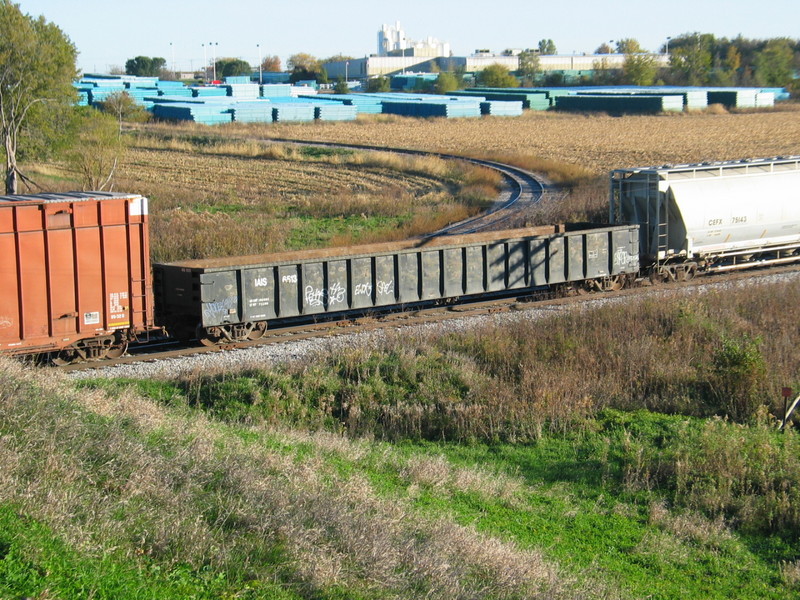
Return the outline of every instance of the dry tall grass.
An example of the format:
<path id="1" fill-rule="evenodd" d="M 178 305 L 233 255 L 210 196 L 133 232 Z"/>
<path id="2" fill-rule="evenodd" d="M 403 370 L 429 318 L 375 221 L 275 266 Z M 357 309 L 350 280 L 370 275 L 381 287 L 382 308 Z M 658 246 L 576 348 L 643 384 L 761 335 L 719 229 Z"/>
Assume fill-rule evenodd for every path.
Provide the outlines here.
<path id="1" fill-rule="evenodd" d="M 183 564 L 227 574 L 231 581 L 278 580 L 309 593 L 341 587 L 355 594 L 375 594 L 388 597 L 465 598 L 572 598 L 572 586 L 538 552 L 487 536 L 443 518 L 431 519 L 414 512 L 406 502 L 383 497 L 359 474 L 344 474 L 324 458 L 331 448 L 330 436 L 306 436 L 302 454 L 287 451 L 298 437 L 288 432 L 279 447 L 243 441 L 237 434 L 196 415 L 184 416 L 127 393 L 114 399 L 100 392 L 78 393 L 56 378 L 47 378 L 0 359 L 0 395 L 4 408 L 0 415 L 0 501 L 14 503 L 23 514 L 44 522 L 83 552 L 98 556 L 113 548 L 130 560 L 169 565 Z M 467 487 L 487 477 L 438 463 L 436 472 Z M 423 480 L 428 468 L 419 463 L 410 467 L 409 478 Z M 336 446 L 349 453 L 350 442 L 338 441 Z"/>

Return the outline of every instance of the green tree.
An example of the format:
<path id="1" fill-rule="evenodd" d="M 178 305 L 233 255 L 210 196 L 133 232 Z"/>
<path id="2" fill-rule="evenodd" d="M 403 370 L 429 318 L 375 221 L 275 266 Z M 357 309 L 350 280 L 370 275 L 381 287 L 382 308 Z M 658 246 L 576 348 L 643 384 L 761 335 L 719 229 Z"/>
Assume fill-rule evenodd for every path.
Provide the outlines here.
<path id="1" fill-rule="evenodd" d="M 459 88 L 459 83 L 455 74 L 447 72 L 440 72 L 438 75 L 433 88 L 436 94 L 447 94 L 456 90 Z"/>
<path id="2" fill-rule="evenodd" d="M 314 80 L 318 83 L 328 83 L 328 76 L 326 71 L 322 66 L 322 62 L 310 54 L 304 53 L 299 53 L 289 57 L 287 64 L 287 68 L 291 73 L 290 78 L 290 82 L 295 83 L 299 81 Z"/>
<path id="3" fill-rule="evenodd" d="M 127 60 L 125 64 L 125 73 L 129 75 L 148 77 L 158 77 L 162 70 L 166 68 L 166 59 L 159 57 L 138 56 Z"/>
<path id="4" fill-rule="evenodd" d="M 657 68 L 655 57 L 649 54 L 643 54 L 627 54 L 623 66 L 623 83 L 640 86 L 647 86 L 652 85 L 655 80 Z"/>
<path id="5" fill-rule="evenodd" d="M 84 190 L 100 191 L 113 189 L 113 181 L 117 166 L 123 155 L 126 148 L 126 139 L 121 135 L 115 117 L 87 107 L 81 107 L 76 110 L 73 126 L 75 133 L 75 142 L 72 147 L 65 155 L 71 168 L 80 178 Z"/>
<path id="6" fill-rule="evenodd" d="M 714 36 L 709 34 L 692 33 L 683 35 L 672 40 L 670 47 L 670 67 L 673 77 L 677 83 L 689 85 L 703 85 L 709 83 L 713 62 L 712 50 L 715 43 Z"/>
<path id="7" fill-rule="evenodd" d="M 267 56 L 263 59 L 261 64 L 261 68 L 263 72 L 281 72 L 281 59 L 276 55 L 271 56 Z"/>
<path id="8" fill-rule="evenodd" d="M 325 64 L 335 62 L 343 62 L 351 60 L 354 60 L 354 57 L 346 55 L 340 53 L 319 61 L 320 64 Z"/>
<path id="9" fill-rule="evenodd" d="M 556 46 L 552 39 L 543 39 L 538 42 L 539 53 L 543 55 L 553 55 L 557 53 Z"/>
<path id="10" fill-rule="evenodd" d="M 384 93 L 389 92 L 391 88 L 390 81 L 387 77 L 383 76 L 379 76 L 368 80 L 366 86 L 366 91 L 369 93 Z"/>
<path id="11" fill-rule="evenodd" d="M 253 70 L 249 63 L 243 60 L 236 58 L 221 58 L 216 61 L 216 74 L 218 78 L 231 77 L 251 74 Z"/>
<path id="12" fill-rule="evenodd" d="M 610 54 L 614 52 L 614 50 L 609 44 L 604 42 L 595 50 L 595 54 Z"/>
<path id="13" fill-rule="evenodd" d="M 631 38 L 624 38 L 616 42 L 616 49 L 617 53 L 624 54 L 639 54 L 645 52 L 642 48 L 640 44 L 637 39 Z"/>
<path id="14" fill-rule="evenodd" d="M 528 48 L 519 54 L 519 64 L 518 75 L 528 82 L 529 84 L 533 84 L 540 70 L 540 62 L 538 53 Z"/>
<path id="15" fill-rule="evenodd" d="M 71 41 L 55 24 L 49 23 L 41 16 L 37 18 L 22 13 L 19 6 L 7 0 L 0 0 L 0 133 L 3 139 L 2 151 L 5 159 L 5 188 L 8 195 L 17 193 L 19 179 L 30 182 L 21 172 L 17 160 L 28 152 L 32 155 L 47 152 L 64 132 L 60 125 L 61 115 L 70 111 L 76 97 L 72 82 L 77 74 L 75 63 L 77 52 Z"/>
<path id="16" fill-rule="evenodd" d="M 334 93 L 339 94 L 346 94 L 350 93 L 350 89 L 347 83 L 342 76 L 336 79 L 336 83 L 333 89 Z"/>
<path id="17" fill-rule="evenodd" d="M 477 74 L 478 85 L 486 87 L 496 87 L 501 88 L 518 87 L 519 83 L 515 77 L 510 73 L 509 68 L 497 63 L 488 66 Z"/>
<path id="18" fill-rule="evenodd" d="M 120 132 L 122 128 L 122 122 L 145 122 L 149 120 L 151 114 L 142 106 L 136 103 L 132 97 L 125 91 L 112 93 L 103 101 L 95 105 L 103 112 L 111 115 L 118 121 Z"/>
<path id="19" fill-rule="evenodd" d="M 764 49 L 755 56 L 755 74 L 757 79 L 762 85 L 775 86 L 785 86 L 791 84 L 794 73 L 794 55 L 788 39 L 774 39 L 769 41 Z"/>

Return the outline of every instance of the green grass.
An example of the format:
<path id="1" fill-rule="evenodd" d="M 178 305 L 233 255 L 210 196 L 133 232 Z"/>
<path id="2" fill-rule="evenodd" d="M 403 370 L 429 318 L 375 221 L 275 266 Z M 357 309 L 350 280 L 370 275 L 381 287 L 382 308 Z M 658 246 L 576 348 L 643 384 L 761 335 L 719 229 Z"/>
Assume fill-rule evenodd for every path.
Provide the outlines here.
<path id="1" fill-rule="evenodd" d="M 156 599 L 169 600 L 239 598 L 245 599 L 270 598 L 289 600 L 300 597 L 270 582 L 229 581 L 225 573 L 209 568 L 194 569 L 186 565 L 166 566 L 142 556 L 132 559 L 119 551 L 89 552 L 70 545 L 48 526 L 26 515 L 12 504 L 2 503 L 0 507 L 0 598 L 94 598 L 98 600 L 139 599 Z"/>

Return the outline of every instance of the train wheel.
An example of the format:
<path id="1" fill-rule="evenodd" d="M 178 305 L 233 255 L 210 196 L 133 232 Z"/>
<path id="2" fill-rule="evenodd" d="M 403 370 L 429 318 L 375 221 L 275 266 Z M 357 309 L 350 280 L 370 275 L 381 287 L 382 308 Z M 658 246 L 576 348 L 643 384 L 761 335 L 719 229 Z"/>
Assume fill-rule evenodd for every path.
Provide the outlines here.
<path id="1" fill-rule="evenodd" d="M 625 281 L 623 277 L 618 275 L 603 280 L 601 284 L 603 291 L 618 291 L 624 288 Z"/>
<path id="2" fill-rule="evenodd" d="M 196 329 L 196 337 L 200 343 L 206 346 L 213 347 L 218 346 L 226 340 L 225 332 L 219 327 L 213 327 L 205 328 L 200 325 L 198 325 Z"/>
<path id="3" fill-rule="evenodd" d="M 124 354 L 128 347 L 128 342 L 122 342 L 109 348 L 105 353 L 103 358 L 108 359 L 113 359 L 120 358 Z"/>
<path id="4" fill-rule="evenodd" d="M 72 349 L 68 348 L 52 354 L 50 360 L 56 366 L 65 366 L 80 361 L 80 357 L 79 353 Z"/>
<path id="5" fill-rule="evenodd" d="M 256 340 L 260 338 L 265 334 L 267 327 L 267 323 L 264 321 L 260 321 L 252 324 L 252 328 L 247 335 L 247 340 Z"/>

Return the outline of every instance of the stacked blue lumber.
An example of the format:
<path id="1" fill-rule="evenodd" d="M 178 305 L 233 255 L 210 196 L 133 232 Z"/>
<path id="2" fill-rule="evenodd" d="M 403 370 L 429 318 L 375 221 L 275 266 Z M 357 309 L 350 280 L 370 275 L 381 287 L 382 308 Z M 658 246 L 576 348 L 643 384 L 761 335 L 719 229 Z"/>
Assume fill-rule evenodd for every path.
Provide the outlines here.
<path id="1" fill-rule="evenodd" d="M 384 113 L 423 118 L 432 117 L 458 118 L 465 117 L 479 117 L 481 113 L 480 101 L 462 100 L 442 100 L 426 101 L 418 100 L 394 101 L 386 100 L 382 101 Z"/>
<path id="2" fill-rule="evenodd" d="M 346 105 L 351 105 L 356 107 L 358 112 L 368 114 L 380 114 L 382 111 L 382 100 L 373 94 L 324 94 L 316 98 L 330 101 L 339 101 Z M 314 96 L 300 96 L 303 97 L 315 98 Z"/>
<path id="3" fill-rule="evenodd" d="M 500 116 L 519 116 L 523 114 L 523 105 L 522 101 L 504 101 L 490 100 L 488 101 L 480 102 L 481 114 L 485 115 Z"/>
<path id="4" fill-rule="evenodd" d="M 151 88 L 156 87 L 159 81 L 158 77 L 147 77 L 125 76 L 127 77 L 121 78 L 126 88 L 130 89 L 135 88 Z M 174 82 L 179 84 L 181 82 Z"/>
<path id="5" fill-rule="evenodd" d="M 224 78 L 224 84 L 247 84 L 251 83 L 250 76 L 228 76 Z"/>
<path id="6" fill-rule="evenodd" d="M 709 104 L 722 104 L 728 108 L 752 108 L 756 107 L 756 94 L 757 90 L 753 88 L 708 88 L 708 100 Z"/>
<path id="7" fill-rule="evenodd" d="M 259 99 L 251 101 L 239 101 L 232 105 L 232 109 L 233 120 L 239 122 L 273 122 L 273 103 L 267 99 Z"/>
<path id="8" fill-rule="evenodd" d="M 172 103 L 160 103 L 153 106 L 153 114 L 158 118 L 169 120 L 184 120 L 193 121 L 204 124 L 209 124 L 227 123 L 231 122 L 232 117 L 229 106 L 223 103 L 185 103 L 176 102 Z"/>
<path id="9" fill-rule="evenodd" d="M 258 84 L 250 83 L 233 83 L 220 86 L 226 90 L 228 96 L 239 99 L 257 99 L 260 94 L 260 88 Z"/>
<path id="10" fill-rule="evenodd" d="M 148 99 L 159 94 L 159 90 L 154 87 L 149 88 L 141 87 L 136 87 L 125 90 L 126 93 L 133 99 L 135 103 L 146 108 L 152 108 L 154 101 Z"/>
<path id="11" fill-rule="evenodd" d="M 775 96 L 774 92 L 766 91 L 760 91 L 756 93 L 755 101 L 756 107 L 760 108 L 765 107 L 774 107 L 775 101 Z"/>
<path id="12" fill-rule="evenodd" d="M 88 89 L 78 89 L 78 100 L 77 105 L 82 106 L 89 106 L 89 93 Z"/>
<path id="13" fill-rule="evenodd" d="M 579 95 L 563 96 L 556 97 L 555 109 L 566 111 L 598 111 L 613 114 L 655 114 L 665 112 L 679 112 L 683 110 L 683 97 L 679 95 L 644 95 L 583 94 Z"/>
<path id="14" fill-rule="evenodd" d="M 572 93 L 580 95 L 595 95 L 600 94 L 623 95 L 681 95 L 683 99 L 684 110 L 701 110 L 707 108 L 708 102 L 707 90 L 700 88 L 672 86 L 611 86 L 593 87 L 589 87 L 584 87 L 568 88 Z"/>
<path id="15" fill-rule="evenodd" d="M 772 92 L 774 95 L 774 101 L 784 101 L 790 99 L 790 94 L 786 88 L 761 88 L 760 92 Z"/>
<path id="16" fill-rule="evenodd" d="M 318 91 L 316 88 L 305 85 L 293 85 L 290 89 L 290 93 L 292 97 L 299 97 L 305 95 L 317 95 Z"/>
<path id="17" fill-rule="evenodd" d="M 535 91 L 519 88 L 474 88 L 453 93 L 455 95 L 467 97 L 472 96 L 476 96 L 483 97 L 487 100 L 510 101 L 523 101 L 523 108 L 533 110 L 546 110 L 550 108 L 552 104 L 547 94 L 543 91 Z"/>
<path id="18" fill-rule="evenodd" d="M 265 84 L 261 86 L 261 96 L 265 98 L 287 98 L 292 96 L 292 84 Z"/>
<path id="19" fill-rule="evenodd" d="M 315 115 L 314 105 L 309 103 L 272 102 L 273 111 L 272 113 L 274 122 L 314 121 Z"/>
<path id="20" fill-rule="evenodd" d="M 355 120 L 357 116 L 358 110 L 356 106 L 333 102 L 319 102 L 313 104 L 314 108 L 314 115 L 316 120 L 325 121 L 342 121 Z"/>
<path id="21" fill-rule="evenodd" d="M 223 87 L 217 86 L 192 86 L 192 96 L 197 97 L 227 96 L 227 89 Z"/>
<path id="22" fill-rule="evenodd" d="M 193 96 L 192 88 L 188 87 L 181 82 L 173 81 L 158 81 L 156 85 L 160 95 L 191 97 Z"/>

